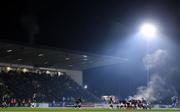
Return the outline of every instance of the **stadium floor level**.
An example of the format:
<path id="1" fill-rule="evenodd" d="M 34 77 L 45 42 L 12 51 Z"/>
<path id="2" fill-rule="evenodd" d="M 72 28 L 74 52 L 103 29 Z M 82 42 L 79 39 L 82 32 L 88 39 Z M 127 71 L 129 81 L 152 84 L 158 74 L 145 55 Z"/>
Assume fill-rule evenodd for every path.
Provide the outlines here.
<path id="1" fill-rule="evenodd" d="M 180 108 L 176 109 L 155 109 L 145 110 L 139 109 L 135 110 L 121 109 L 109 109 L 105 108 L 107 109 L 103 108 L 83 108 L 79 109 L 75 108 L 77 109 L 73 108 L 0 108 L 0 112 L 148 112 L 146 111 L 151 112 L 165 112 L 163 111 L 168 112 L 180 112 Z"/>

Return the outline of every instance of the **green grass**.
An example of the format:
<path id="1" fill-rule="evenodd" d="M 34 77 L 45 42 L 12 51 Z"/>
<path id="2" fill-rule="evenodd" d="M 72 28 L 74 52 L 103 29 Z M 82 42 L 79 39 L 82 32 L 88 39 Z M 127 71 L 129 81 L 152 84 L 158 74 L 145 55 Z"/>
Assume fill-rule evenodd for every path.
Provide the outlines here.
<path id="1" fill-rule="evenodd" d="M 144 110 L 140 109 L 136 110 L 120 109 L 113 109 L 97 108 L 83 108 L 79 109 L 71 108 L 0 108 L 0 112 L 165 112 L 163 111 L 168 112 L 180 112 L 180 109 L 156 109 Z"/>

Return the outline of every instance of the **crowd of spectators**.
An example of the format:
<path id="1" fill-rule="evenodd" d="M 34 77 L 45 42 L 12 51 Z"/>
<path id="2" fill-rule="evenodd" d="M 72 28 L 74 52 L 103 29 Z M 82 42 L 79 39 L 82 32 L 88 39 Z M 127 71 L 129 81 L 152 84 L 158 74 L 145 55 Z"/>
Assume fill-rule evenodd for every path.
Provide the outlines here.
<path id="1" fill-rule="evenodd" d="M 99 99 L 95 96 L 91 93 L 83 88 L 83 87 L 79 85 L 69 76 L 65 74 L 60 76 L 57 74 L 52 75 L 45 72 L 40 74 L 40 73 L 25 72 L 11 71 L 6 72 L 2 71 L 1 70 L 0 77 L 0 97 L 1 101 L 6 101 L 8 105 L 13 106 L 29 106 L 31 102 L 60 102 L 65 101 L 69 102 L 73 101 L 76 97 L 81 97 L 84 102 L 95 102 Z"/>

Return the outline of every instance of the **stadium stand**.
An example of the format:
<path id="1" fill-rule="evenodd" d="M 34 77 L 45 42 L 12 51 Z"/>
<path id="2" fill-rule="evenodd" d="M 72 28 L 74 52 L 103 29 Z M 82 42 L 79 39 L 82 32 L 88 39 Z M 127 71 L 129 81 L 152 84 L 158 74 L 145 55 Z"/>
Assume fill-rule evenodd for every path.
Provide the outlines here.
<path id="1" fill-rule="evenodd" d="M 72 101 L 74 103 L 77 98 L 81 97 L 82 101 L 92 106 L 91 103 L 100 101 L 95 95 L 88 91 L 88 89 L 83 88 L 84 84 L 83 83 L 83 75 L 84 77 L 83 71 L 88 69 L 110 65 L 124 63 L 128 61 L 128 59 L 119 57 L 107 56 L 94 54 L 83 52 L 73 51 L 64 49 L 52 48 L 45 46 L 38 46 L 24 45 L 23 43 L 9 42 L 5 42 L 1 41 L 0 44 L 0 104 L 7 105 L 3 103 L 6 102 L 8 106 L 30 106 L 33 102 L 38 103 L 47 103 L 46 107 L 55 106 L 52 104 L 61 104 L 60 107 L 65 102 L 71 104 Z"/>
<path id="2" fill-rule="evenodd" d="M 97 102 L 98 100 L 96 96 L 84 89 L 83 88 L 83 87 L 79 85 L 67 75 L 60 75 L 60 76 L 57 74 L 53 75 L 45 73 L 35 73 L 29 72 L 23 73 L 25 72 L 10 71 L 6 72 L 2 71 L 0 74 L 0 82 L 1 86 L 0 91 L 2 91 L 0 94 L 1 101 L 6 100 L 10 106 L 30 106 L 30 104 L 33 100 L 36 102 L 63 102 L 63 98 L 65 98 L 66 102 L 74 102 L 74 98 L 81 97 L 84 101 L 85 102 Z"/>

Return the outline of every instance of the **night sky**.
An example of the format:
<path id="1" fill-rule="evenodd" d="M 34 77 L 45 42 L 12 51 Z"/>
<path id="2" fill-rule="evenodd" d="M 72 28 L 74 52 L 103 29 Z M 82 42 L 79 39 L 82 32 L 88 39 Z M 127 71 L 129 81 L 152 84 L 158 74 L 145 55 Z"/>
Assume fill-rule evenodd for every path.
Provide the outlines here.
<path id="1" fill-rule="evenodd" d="M 1 39 L 20 41 L 27 42 L 29 33 L 34 31 L 30 30 L 36 27 L 35 36 L 35 43 L 38 44 L 54 46 L 61 48 L 71 49 L 80 51 L 84 51 L 100 53 L 105 53 L 105 49 L 110 51 L 111 54 L 115 46 L 118 42 L 126 38 L 130 34 L 135 32 L 140 22 L 144 20 L 149 19 L 153 20 L 159 23 L 163 26 L 163 31 L 173 35 L 178 35 L 179 31 L 179 27 L 180 11 L 179 5 L 176 1 L 170 0 L 169 1 L 165 0 L 114 0 L 110 1 L 100 0 L 68 0 L 56 1 L 50 0 L 41 2 L 34 0 L 19 0 L 11 2 L 1 3 Z M 28 18 L 24 23 L 23 18 Z"/>
<path id="2" fill-rule="evenodd" d="M 138 55 L 134 54 L 133 50 L 124 50 L 125 46 L 130 46 L 126 43 L 130 36 L 137 32 L 140 24 L 144 21 L 148 20 L 153 21 L 161 26 L 159 31 L 178 44 L 180 40 L 179 38 L 180 34 L 180 2 L 173 0 L 55 0 L 40 1 L 38 0 L 18 0 L 16 1 L 7 1 L 0 4 L 1 9 L 0 11 L 1 17 L 0 26 L 1 24 L 0 36 L 1 40 L 16 41 L 30 44 L 30 37 L 34 37 L 33 43 L 39 45 L 55 47 L 79 51 L 108 55 L 125 57 L 135 61 L 130 61 L 131 63 L 122 65 L 106 66 L 108 67 L 94 69 L 86 71 L 87 77 L 85 77 L 85 83 L 89 85 L 90 90 L 96 93 L 100 90 L 102 92 L 97 95 L 108 94 L 117 94 L 122 93 L 124 97 L 129 93 L 133 94 L 132 91 L 138 86 L 145 83 L 145 76 L 139 75 L 141 78 L 130 78 L 130 74 L 143 74 L 145 72 L 142 64 L 136 68 L 134 67 L 134 63 L 141 63 L 142 54 Z M 123 93 L 119 91 L 123 88 L 122 84 L 126 84 L 132 89 L 129 89 Z M 98 88 L 97 85 L 93 85 L 93 82 L 101 80 L 103 79 Z M 127 72 L 125 68 L 133 68 Z M 111 82 L 108 87 L 107 84 L 102 82 Z M 117 83 L 120 87 L 119 90 L 116 89 Z M 114 75 L 113 79 L 109 79 L 112 75 L 113 73 Z M 138 45 L 137 49 L 142 46 Z"/>

